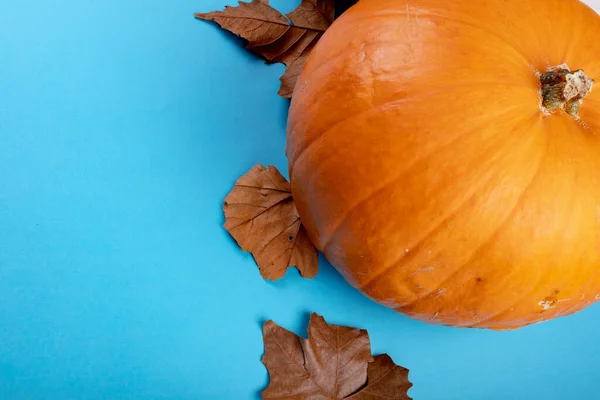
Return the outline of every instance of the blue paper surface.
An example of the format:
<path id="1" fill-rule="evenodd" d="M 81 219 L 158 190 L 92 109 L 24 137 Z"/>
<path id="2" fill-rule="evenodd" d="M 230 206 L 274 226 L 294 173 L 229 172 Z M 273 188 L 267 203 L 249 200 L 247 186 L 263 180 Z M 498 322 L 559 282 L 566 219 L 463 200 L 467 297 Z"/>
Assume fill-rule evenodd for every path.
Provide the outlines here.
<path id="1" fill-rule="evenodd" d="M 214 25 L 193 19 L 193 12 L 223 9 L 224 0 L 172 1 L 149 0 L 3 1 L 0 5 L 0 400 L 92 399 L 258 399 L 269 378 L 260 360 L 263 351 L 261 326 L 269 318 L 305 337 L 309 312 L 316 311 L 330 322 L 368 329 L 375 353 L 389 352 L 395 362 L 410 369 L 411 395 L 415 400 L 599 399 L 597 385 L 600 368 L 600 305 L 596 305 L 572 316 L 510 332 L 445 328 L 417 322 L 375 304 L 348 286 L 324 259 L 315 280 L 302 280 L 294 269 L 276 283 L 263 282 L 250 255 L 242 253 L 223 228 L 222 201 L 236 179 L 257 163 L 272 164 L 286 172 L 285 130 L 288 102 L 276 96 L 283 65 L 268 66 L 242 48 L 241 42 Z M 297 0 L 278 0 L 271 3 L 285 13 L 295 8 Z"/>

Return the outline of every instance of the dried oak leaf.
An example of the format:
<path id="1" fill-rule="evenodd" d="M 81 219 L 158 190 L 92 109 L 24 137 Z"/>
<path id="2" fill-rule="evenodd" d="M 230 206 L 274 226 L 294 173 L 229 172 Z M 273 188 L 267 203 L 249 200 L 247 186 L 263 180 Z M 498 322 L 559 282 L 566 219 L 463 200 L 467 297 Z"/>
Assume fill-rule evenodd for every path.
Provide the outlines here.
<path id="1" fill-rule="evenodd" d="M 270 379 L 269 385 L 262 393 L 262 399 L 313 399 L 317 400 L 348 399 L 358 400 L 385 399 L 410 399 L 406 393 L 412 385 L 408 380 L 408 370 L 395 365 L 389 356 L 383 355 L 372 358 L 368 334 L 365 330 L 328 324 L 323 317 L 313 313 L 310 318 L 308 333 L 308 339 L 301 338 L 270 320 L 263 326 L 263 336 L 265 351 L 262 361 L 269 373 Z"/>
<path id="2" fill-rule="evenodd" d="M 243 250 L 251 252 L 264 279 L 276 280 L 284 276 L 289 267 L 296 266 L 303 277 L 312 278 L 318 273 L 318 252 L 311 242 L 301 221 L 292 197 L 290 185 L 274 166 L 266 168 L 258 164 L 236 182 L 235 186 L 225 199 L 224 211 L 225 217 L 225 227 Z"/>
<path id="3" fill-rule="evenodd" d="M 227 6 L 223 12 L 217 11 L 206 13 L 196 13 L 195 17 L 200 19 L 214 21 L 223 28 L 243 38 L 248 41 L 246 48 L 263 57 L 270 63 L 279 62 L 285 64 L 287 68 L 281 79 L 280 95 L 285 98 L 291 98 L 298 77 L 313 47 L 334 20 L 335 12 L 335 0 L 305 0 L 292 12 L 284 15 L 270 6 L 268 0 L 252 0 L 250 3 L 241 1 L 237 7 Z"/>

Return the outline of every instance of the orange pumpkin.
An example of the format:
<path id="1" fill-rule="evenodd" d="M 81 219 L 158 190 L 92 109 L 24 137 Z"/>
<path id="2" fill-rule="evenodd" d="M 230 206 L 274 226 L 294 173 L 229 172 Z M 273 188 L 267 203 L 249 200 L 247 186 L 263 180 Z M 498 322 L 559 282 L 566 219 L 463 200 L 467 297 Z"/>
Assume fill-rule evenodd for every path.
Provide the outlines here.
<path id="1" fill-rule="evenodd" d="M 334 23 L 313 51 L 298 82 L 289 113 L 286 150 L 293 195 L 301 217 L 313 242 L 352 285 L 377 302 L 420 320 L 452 326 L 512 329 L 575 312 L 600 299 L 600 94 L 591 90 L 594 78 L 600 79 L 600 17 L 579 0 L 362 0 Z"/>

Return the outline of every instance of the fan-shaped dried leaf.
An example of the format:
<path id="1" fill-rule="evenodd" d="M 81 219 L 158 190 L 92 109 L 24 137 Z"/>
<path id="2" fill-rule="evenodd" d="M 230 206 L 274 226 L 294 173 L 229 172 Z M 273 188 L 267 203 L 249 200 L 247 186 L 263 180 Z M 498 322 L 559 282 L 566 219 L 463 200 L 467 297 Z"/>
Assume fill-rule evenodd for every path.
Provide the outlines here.
<path id="1" fill-rule="evenodd" d="M 312 278 L 318 273 L 318 256 L 316 248 L 312 245 L 302 224 L 293 200 L 289 184 L 274 166 L 266 168 L 259 164 L 238 180 L 233 189 L 226 198 L 224 207 L 225 219 L 225 227 L 244 251 L 251 252 L 264 279 L 276 280 L 284 276 L 289 266 L 296 266 L 303 277 Z"/>
<path id="2" fill-rule="evenodd" d="M 195 15 L 197 18 L 216 22 L 223 28 L 247 40 L 247 48 L 255 53 L 260 55 L 270 62 L 281 62 L 287 66 L 286 72 L 282 78 L 282 86 L 278 94 L 287 98 L 291 97 L 297 77 L 313 47 L 333 21 L 335 13 L 335 0 L 305 0 L 293 11 L 285 16 L 270 6 L 267 0 L 254 0 L 249 3 L 241 1 L 237 7 L 227 7 L 221 12 L 199 13 Z"/>
<path id="3" fill-rule="evenodd" d="M 308 333 L 308 339 L 304 339 L 270 321 L 264 324 L 263 335 L 265 351 L 262 361 L 269 373 L 270 379 L 269 385 L 262 393 L 263 399 L 282 399 L 340 400 L 344 399 L 361 400 L 393 399 L 404 400 L 409 399 L 407 392 L 412 385 L 408 380 L 408 370 L 394 364 L 389 356 L 383 355 L 372 358 L 368 334 L 365 330 L 328 324 L 323 317 L 313 313 L 310 318 Z"/>

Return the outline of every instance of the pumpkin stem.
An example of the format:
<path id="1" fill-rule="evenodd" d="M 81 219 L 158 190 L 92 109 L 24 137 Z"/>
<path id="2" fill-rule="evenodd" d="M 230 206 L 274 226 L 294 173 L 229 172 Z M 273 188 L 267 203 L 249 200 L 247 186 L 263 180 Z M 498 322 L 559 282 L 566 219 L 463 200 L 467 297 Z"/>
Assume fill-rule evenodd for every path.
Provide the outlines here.
<path id="1" fill-rule="evenodd" d="M 550 113 L 556 110 L 561 109 L 576 119 L 579 119 L 578 111 L 583 99 L 591 92 L 594 81 L 585 75 L 584 70 L 579 70 L 571 71 L 565 63 L 555 67 L 548 67 L 546 73 L 538 74 L 541 83 L 542 111 L 546 113 Z"/>

